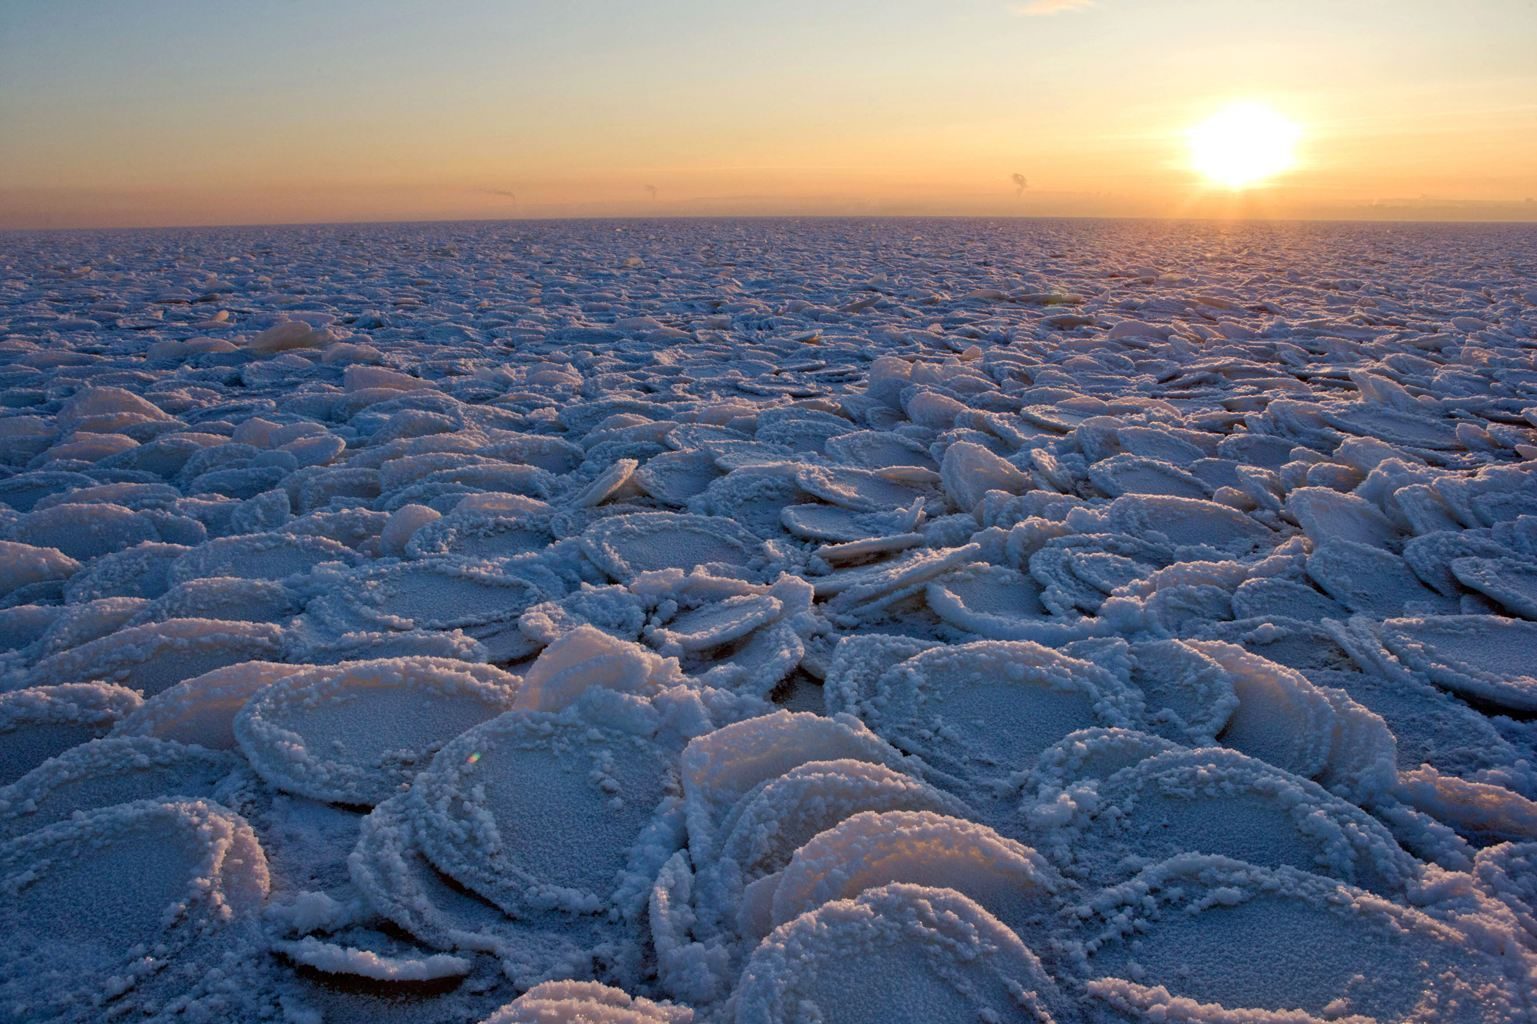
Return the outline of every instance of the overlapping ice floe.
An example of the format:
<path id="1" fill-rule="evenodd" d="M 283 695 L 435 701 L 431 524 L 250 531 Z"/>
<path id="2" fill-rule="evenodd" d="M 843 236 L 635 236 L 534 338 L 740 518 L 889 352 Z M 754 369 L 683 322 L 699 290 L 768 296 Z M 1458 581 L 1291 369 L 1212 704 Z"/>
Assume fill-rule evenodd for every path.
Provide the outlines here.
<path id="1" fill-rule="evenodd" d="M 139 1016 L 201 1020 L 739 1022 L 786 1020 L 1509 1021 L 1532 1016 L 1537 795 L 1537 370 L 1536 235 L 1512 229 L 953 222 L 756 222 L 404 226 L 11 236 L 0 249 L 0 893 L 0 1017 L 52 1022 Z"/>

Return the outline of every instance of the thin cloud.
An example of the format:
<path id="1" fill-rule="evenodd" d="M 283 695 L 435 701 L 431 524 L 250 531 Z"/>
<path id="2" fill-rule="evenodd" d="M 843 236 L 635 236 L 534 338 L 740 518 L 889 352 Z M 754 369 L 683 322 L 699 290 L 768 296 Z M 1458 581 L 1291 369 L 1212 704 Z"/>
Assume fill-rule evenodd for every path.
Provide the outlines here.
<path id="1" fill-rule="evenodd" d="M 1087 8 L 1093 6 L 1096 0 L 1029 0 L 1029 2 L 1014 4 L 1013 9 L 1015 13 L 1024 16 L 1049 16 Z"/>

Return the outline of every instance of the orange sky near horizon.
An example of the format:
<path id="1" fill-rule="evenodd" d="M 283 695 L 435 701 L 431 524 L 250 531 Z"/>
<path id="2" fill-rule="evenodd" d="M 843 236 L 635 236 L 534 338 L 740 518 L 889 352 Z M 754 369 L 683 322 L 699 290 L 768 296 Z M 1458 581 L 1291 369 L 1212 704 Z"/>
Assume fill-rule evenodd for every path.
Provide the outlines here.
<path id="1" fill-rule="evenodd" d="M 345 0 L 316 5 L 165 2 L 146 5 L 0 0 L 0 228 L 170 225 L 565 216 L 816 215 L 1240 216 L 1363 219 L 1537 220 L 1537 4 L 1529 0 L 1467 0 L 1452 19 L 1435 0 L 1296 0 L 1292 3 L 938 0 L 708 4 L 701 0 L 421 3 Z M 1296 166 L 1234 193 L 1191 168 L 1186 136 L 1191 127 L 1236 100 L 1260 101 L 1299 128 Z"/>

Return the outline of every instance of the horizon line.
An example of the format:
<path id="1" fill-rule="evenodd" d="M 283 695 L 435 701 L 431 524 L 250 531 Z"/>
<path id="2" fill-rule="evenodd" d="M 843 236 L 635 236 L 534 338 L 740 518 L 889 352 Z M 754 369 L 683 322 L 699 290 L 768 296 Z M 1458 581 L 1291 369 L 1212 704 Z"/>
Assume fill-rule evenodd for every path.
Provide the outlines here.
<path id="1" fill-rule="evenodd" d="M 1215 216 L 1056 214 L 952 214 L 788 213 L 691 214 L 677 213 L 495 217 L 470 217 L 288 221 L 215 222 L 191 224 L 143 224 L 98 226 L 48 226 L 0 227 L 0 235 L 47 234 L 101 232 L 225 230 L 267 228 L 401 226 L 418 226 L 456 224 L 488 224 L 614 222 L 813 220 L 901 221 L 950 220 L 1131 222 L 1276 225 L 1295 224 L 1430 225 L 1537 226 L 1537 212 L 1526 218 L 1460 218 L 1456 217 L 1416 218 L 1353 216 L 1296 216 L 1274 217 L 1250 216 Z"/>

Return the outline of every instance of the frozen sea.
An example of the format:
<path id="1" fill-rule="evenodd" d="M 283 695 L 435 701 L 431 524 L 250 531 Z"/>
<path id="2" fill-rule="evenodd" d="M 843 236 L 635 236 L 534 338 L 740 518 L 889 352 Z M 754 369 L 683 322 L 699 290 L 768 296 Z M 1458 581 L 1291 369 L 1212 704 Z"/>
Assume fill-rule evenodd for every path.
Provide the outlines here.
<path id="1" fill-rule="evenodd" d="M 1056 221 L 768 219 L 437 224 L 0 234 L 0 1021 L 685 1024 L 1513 1022 L 1537 1013 L 1537 227 Z"/>

